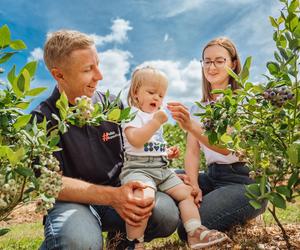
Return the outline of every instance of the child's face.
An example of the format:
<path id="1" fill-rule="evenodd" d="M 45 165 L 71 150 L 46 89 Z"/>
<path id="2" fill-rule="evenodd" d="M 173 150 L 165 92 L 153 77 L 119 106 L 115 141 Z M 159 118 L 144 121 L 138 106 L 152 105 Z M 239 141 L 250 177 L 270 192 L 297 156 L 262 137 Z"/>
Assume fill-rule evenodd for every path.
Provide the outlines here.
<path id="1" fill-rule="evenodd" d="M 145 83 L 138 89 L 136 95 L 135 93 L 135 97 L 137 100 L 139 105 L 138 109 L 139 107 L 143 112 L 150 113 L 156 112 L 161 106 L 165 95 L 167 90 L 167 83 L 163 82 L 148 82 L 150 83 Z"/>

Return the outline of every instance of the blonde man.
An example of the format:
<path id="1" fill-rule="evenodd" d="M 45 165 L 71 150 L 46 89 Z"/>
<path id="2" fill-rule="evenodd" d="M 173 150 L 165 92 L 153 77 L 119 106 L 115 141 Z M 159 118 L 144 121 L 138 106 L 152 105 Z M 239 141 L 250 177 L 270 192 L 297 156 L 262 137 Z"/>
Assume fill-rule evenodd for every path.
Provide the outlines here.
<path id="1" fill-rule="evenodd" d="M 125 232 L 125 222 L 133 226 L 138 226 L 142 220 L 150 217 L 150 223 L 145 236 L 148 241 L 156 237 L 168 236 L 175 230 L 178 222 L 178 210 L 172 199 L 164 194 L 160 193 L 155 203 L 151 200 L 133 197 L 133 190 L 142 189 L 146 187 L 137 181 L 120 186 L 119 176 L 123 163 L 123 155 L 121 131 L 119 126 L 105 121 L 100 127 L 87 126 L 82 128 L 71 126 L 67 133 L 62 136 L 59 145 L 63 150 L 54 154 L 59 161 L 63 175 L 63 187 L 53 208 L 49 211 L 45 221 L 45 240 L 40 249 L 87 249 L 98 250 L 103 248 L 103 240 L 101 236 L 102 230 L 111 232 L 118 231 Z M 51 96 L 40 104 L 32 113 L 41 121 L 44 116 L 53 124 L 52 114 L 59 114 L 55 104 L 62 91 L 66 93 L 69 103 L 74 104 L 75 98 L 84 95 L 92 98 L 93 102 L 102 102 L 103 94 L 95 90 L 99 80 L 103 80 L 99 67 L 99 57 L 93 40 L 87 35 L 76 31 L 62 30 L 52 33 L 47 39 L 44 49 L 44 60 L 50 72 L 57 84 Z M 109 134 L 104 141 L 101 135 Z M 159 227 L 159 231 L 153 230 Z"/>

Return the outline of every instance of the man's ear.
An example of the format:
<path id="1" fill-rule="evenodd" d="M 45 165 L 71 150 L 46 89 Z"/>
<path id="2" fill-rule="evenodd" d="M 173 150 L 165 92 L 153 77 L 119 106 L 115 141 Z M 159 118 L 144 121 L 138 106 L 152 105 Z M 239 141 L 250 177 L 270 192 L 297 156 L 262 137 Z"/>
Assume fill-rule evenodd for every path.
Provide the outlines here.
<path id="1" fill-rule="evenodd" d="M 51 74 L 56 81 L 59 82 L 63 81 L 64 79 L 64 77 L 62 71 L 58 68 L 52 68 L 50 72 L 51 72 Z"/>

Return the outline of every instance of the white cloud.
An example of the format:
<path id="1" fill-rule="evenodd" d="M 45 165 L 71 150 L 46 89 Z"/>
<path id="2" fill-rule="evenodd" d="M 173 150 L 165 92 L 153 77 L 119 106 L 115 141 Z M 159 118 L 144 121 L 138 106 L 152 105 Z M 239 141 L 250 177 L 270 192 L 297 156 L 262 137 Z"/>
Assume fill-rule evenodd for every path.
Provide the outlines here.
<path id="1" fill-rule="evenodd" d="M 164 42 L 171 41 L 173 40 L 169 35 L 167 32 L 164 36 Z"/>
<path id="2" fill-rule="evenodd" d="M 29 61 L 43 61 L 43 50 L 39 47 L 37 48 L 36 48 L 32 51 L 30 53 L 30 57 L 26 60 Z"/>
<path id="3" fill-rule="evenodd" d="M 96 34 L 92 34 L 91 36 L 94 40 L 97 46 L 101 46 L 106 43 L 114 43 L 112 42 L 119 43 L 123 43 L 128 40 L 128 36 L 127 35 L 128 31 L 132 30 L 133 29 L 130 25 L 130 22 L 126 20 L 122 19 L 115 19 L 111 27 L 111 34 L 109 34 L 105 36 L 100 36 Z"/>
<path id="4" fill-rule="evenodd" d="M 196 60 L 194 59 L 188 63 L 187 66 L 182 66 L 182 64 L 178 61 L 163 60 L 147 61 L 138 66 L 139 67 L 147 66 L 148 65 L 156 68 L 162 71 L 167 75 L 169 82 L 169 86 L 167 95 L 166 102 L 170 100 L 175 100 L 185 102 L 192 102 L 200 99 L 201 93 L 200 87 L 201 77 L 201 64 Z"/>
<path id="5" fill-rule="evenodd" d="M 173 1 L 170 2 L 170 8 L 166 14 L 166 17 L 172 17 L 180 14 L 194 9 L 200 7 L 203 2 L 202 0 L 179 0 L 175 5 Z"/>
<path id="6" fill-rule="evenodd" d="M 113 50 L 109 50 L 99 53 L 100 63 L 100 69 L 103 75 L 103 80 L 99 83 L 98 87 L 101 91 L 105 91 L 108 89 L 114 94 L 118 93 L 121 89 L 126 87 L 127 83 L 126 74 L 130 73 L 129 72 L 130 66 L 129 59 L 132 58 L 132 54 L 129 52 L 116 49 L 111 49 Z"/>

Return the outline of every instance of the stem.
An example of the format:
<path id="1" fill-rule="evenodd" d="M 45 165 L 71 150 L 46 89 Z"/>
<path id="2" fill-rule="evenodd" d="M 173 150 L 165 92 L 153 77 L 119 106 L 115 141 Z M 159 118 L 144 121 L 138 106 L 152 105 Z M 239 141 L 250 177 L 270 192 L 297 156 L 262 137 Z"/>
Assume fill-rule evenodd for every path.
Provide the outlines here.
<path id="1" fill-rule="evenodd" d="M 293 121 L 292 136 L 292 140 L 294 140 L 294 134 L 296 126 L 296 120 L 297 112 L 298 96 L 298 74 L 296 74 L 295 79 L 295 86 L 296 92 L 295 101 L 294 114 Z M 297 60 L 295 60 L 295 69 L 297 69 Z"/>
<path id="2" fill-rule="evenodd" d="M 287 248 L 288 250 L 293 249 L 290 247 L 292 247 L 289 241 L 289 237 L 286 232 L 283 226 L 280 222 L 276 214 L 275 206 L 273 205 L 272 209 L 268 208 L 269 211 L 272 215 L 280 229 L 281 229 L 283 237 L 286 243 Z"/>

